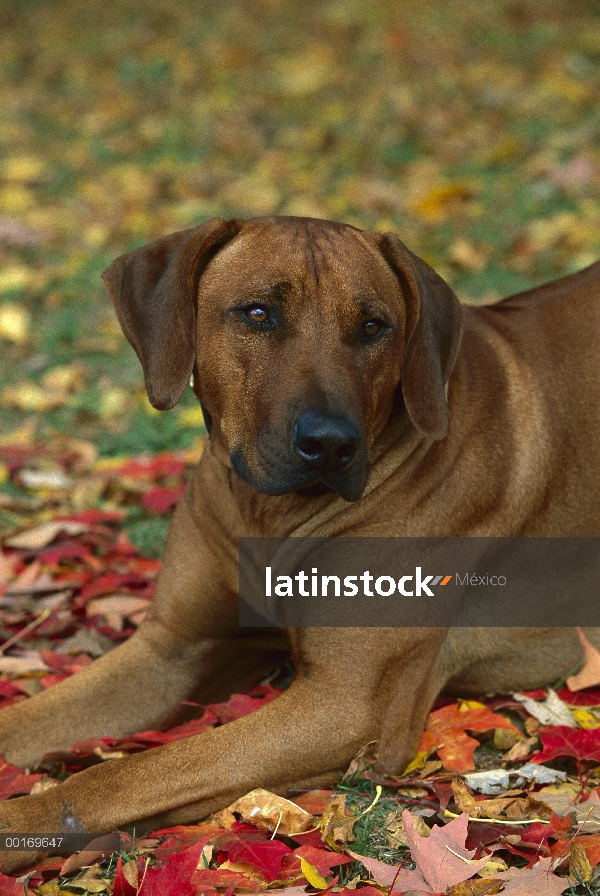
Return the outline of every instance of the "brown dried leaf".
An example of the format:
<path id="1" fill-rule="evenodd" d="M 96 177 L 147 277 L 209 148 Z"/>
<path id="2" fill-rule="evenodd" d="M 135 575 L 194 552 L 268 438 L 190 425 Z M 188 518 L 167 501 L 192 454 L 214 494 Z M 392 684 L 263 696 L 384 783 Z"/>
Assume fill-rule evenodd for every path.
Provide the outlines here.
<path id="1" fill-rule="evenodd" d="M 452 887 L 447 890 L 447 896 L 491 896 L 491 894 L 498 894 L 503 886 L 503 881 L 498 879 L 486 878 L 474 879 L 462 882 Z"/>
<path id="2" fill-rule="evenodd" d="M 348 814 L 345 805 L 345 796 L 341 796 L 340 798 L 333 801 L 327 811 L 324 813 L 319 822 L 322 832 L 322 839 L 327 842 L 332 846 L 344 846 L 348 843 L 354 841 L 355 837 L 353 831 L 353 827 L 358 817 L 352 814 Z"/>
<path id="3" fill-rule="evenodd" d="M 377 742 L 373 741 L 363 746 L 352 760 L 348 768 L 343 777 L 345 779 L 361 773 L 370 767 L 375 761 L 377 757 Z"/>
<path id="4" fill-rule="evenodd" d="M 570 876 L 574 877 L 579 881 L 585 883 L 589 882 L 592 878 L 593 873 L 592 868 L 585 851 L 582 845 L 576 839 L 570 844 L 569 853 L 569 872 Z"/>
<path id="5" fill-rule="evenodd" d="M 224 812 L 239 815 L 243 821 L 250 823 L 260 829 L 271 831 L 277 830 L 281 835 L 291 835 L 305 831 L 313 822 L 313 817 L 294 803 L 269 791 L 259 788 L 250 792 L 229 806 Z"/>
<path id="6" fill-rule="evenodd" d="M 7 547 L 31 550 L 39 550 L 47 546 L 62 532 L 73 537 L 89 531 L 89 526 L 83 523 L 66 521 L 49 521 L 33 528 L 23 531 L 3 542 Z"/>
<path id="7" fill-rule="evenodd" d="M 536 744 L 538 739 L 536 734 L 531 737 L 519 740 L 502 756 L 502 760 L 508 762 L 516 762 L 520 761 L 529 755 Z"/>

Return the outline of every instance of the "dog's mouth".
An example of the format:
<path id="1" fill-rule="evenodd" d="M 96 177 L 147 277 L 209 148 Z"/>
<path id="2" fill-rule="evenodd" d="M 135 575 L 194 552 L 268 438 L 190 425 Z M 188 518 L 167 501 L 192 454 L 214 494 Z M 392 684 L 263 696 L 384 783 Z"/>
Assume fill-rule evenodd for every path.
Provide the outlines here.
<path id="1" fill-rule="evenodd" d="M 266 471 L 262 465 L 257 469 L 251 468 L 241 449 L 233 449 L 230 454 L 231 465 L 235 472 L 258 492 L 271 496 L 280 496 L 286 494 L 295 493 L 304 498 L 317 498 L 329 494 L 339 494 L 345 501 L 352 502 L 359 500 L 363 493 L 367 482 L 370 469 L 367 458 L 361 463 L 357 457 L 352 466 L 341 471 L 322 473 L 285 465 L 271 461 Z"/>
<path id="2" fill-rule="evenodd" d="M 334 491 L 325 482 L 316 482 L 318 483 L 296 489 L 296 493 L 302 497 L 307 498 L 317 498 Z"/>

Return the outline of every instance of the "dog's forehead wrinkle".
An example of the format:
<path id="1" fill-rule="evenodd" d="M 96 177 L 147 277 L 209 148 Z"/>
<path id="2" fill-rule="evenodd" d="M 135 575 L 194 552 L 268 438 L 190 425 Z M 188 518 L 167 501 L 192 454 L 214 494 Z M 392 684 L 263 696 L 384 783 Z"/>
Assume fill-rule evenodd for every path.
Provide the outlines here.
<path id="1" fill-rule="evenodd" d="M 278 280 L 269 284 L 253 284 L 246 290 L 245 295 L 249 301 L 256 300 L 283 302 L 288 298 L 292 290 L 292 283 L 288 280 Z"/>

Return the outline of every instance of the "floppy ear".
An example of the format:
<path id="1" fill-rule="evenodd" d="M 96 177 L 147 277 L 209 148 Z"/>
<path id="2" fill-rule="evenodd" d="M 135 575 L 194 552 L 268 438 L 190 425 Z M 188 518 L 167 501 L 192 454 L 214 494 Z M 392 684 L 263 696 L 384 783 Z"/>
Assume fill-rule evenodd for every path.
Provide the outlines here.
<path id="1" fill-rule="evenodd" d="M 142 365 L 149 400 L 156 409 L 165 410 L 174 406 L 180 398 L 191 375 L 195 359 L 196 300 L 198 281 L 203 268 L 217 250 L 240 230 L 241 222 L 215 217 L 200 226 L 164 237 L 120 257 L 101 275 L 115 308 L 123 332 L 136 352 Z"/>
<path id="2" fill-rule="evenodd" d="M 401 375 L 401 387 L 405 405 L 412 422 L 421 433 L 433 439 L 441 439 L 447 434 L 449 418 L 445 387 L 456 359 L 462 335 L 464 316 L 463 310 L 453 291 L 440 276 L 421 259 L 416 256 L 391 232 L 381 235 L 380 249 L 398 277 L 406 299 L 406 322 L 405 345 Z"/>

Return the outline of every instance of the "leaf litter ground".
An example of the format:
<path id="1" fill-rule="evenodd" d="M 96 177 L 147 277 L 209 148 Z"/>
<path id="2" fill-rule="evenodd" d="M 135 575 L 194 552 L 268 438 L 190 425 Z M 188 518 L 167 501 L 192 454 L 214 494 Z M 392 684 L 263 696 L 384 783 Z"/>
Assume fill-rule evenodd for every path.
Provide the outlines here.
<path id="1" fill-rule="evenodd" d="M 342 779 L 327 790 L 288 794 L 289 800 L 256 790 L 208 820 L 150 833 L 137 841 L 122 833 L 120 852 L 109 857 L 96 851 L 45 860 L 23 875 L 0 876 L 0 894 L 29 892 L 49 896 L 67 893 L 113 893 L 121 896 L 258 891 L 375 893 L 526 894 L 597 893 L 600 880 L 600 687 L 571 692 L 559 681 L 554 689 L 471 701 L 440 697 L 431 713 L 416 756 L 401 779 L 384 779 L 372 771 L 375 745 L 366 745 Z M 141 519 L 165 523 L 201 450 L 98 460 L 92 445 L 65 437 L 60 444 L 44 447 L 20 433 L 0 442 L 0 462 L 13 488 L 2 495 L 2 551 L 0 555 L 0 708 L 25 700 L 80 670 L 130 636 L 143 619 L 161 563 L 131 541 Z M 283 668 L 271 678 L 221 704 L 187 707 L 188 720 L 165 731 L 144 731 L 122 739 L 96 738 L 73 745 L 70 751 L 46 756 L 42 767 L 25 772 L 4 762 L 0 766 L 0 799 L 50 788 L 85 766 L 120 758 L 226 724 L 272 700 L 290 683 L 291 669 Z"/>

